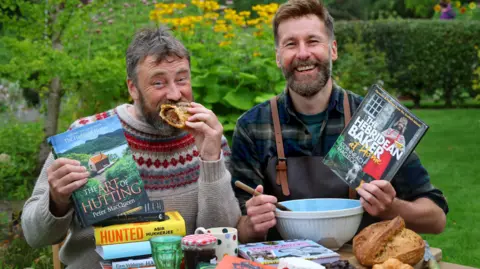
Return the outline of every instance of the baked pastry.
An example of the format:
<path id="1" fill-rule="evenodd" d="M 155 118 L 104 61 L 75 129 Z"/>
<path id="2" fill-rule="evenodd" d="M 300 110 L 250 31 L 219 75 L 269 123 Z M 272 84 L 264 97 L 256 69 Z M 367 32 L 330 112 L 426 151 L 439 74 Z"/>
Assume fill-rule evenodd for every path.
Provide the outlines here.
<path id="1" fill-rule="evenodd" d="M 384 221 L 373 224 L 365 228 L 353 238 L 353 252 L 359 263 L 365 266 L 371 266 L 385 262 L 388 258 L 395 258 L 404 263 L 414 266 L 423 258 L 425 250 L 425 243 L 419 235 L 413 231 L 406 228 L 404 220 L 399 216 L 391 220 Z"/>
<path id="2" fill-rule="evenodd" d="M 384 263 L 380 264 L 376 264 L 371 268 L 374 269 L 413 269 L 413 267 L 411 265 L 403 263 L 397 259 L 393 258 L 388 258 Z"/>
<path id="3" fill-rule="evenodd" d="M 185 128 L 185 123 L 187 120 L 191 115 L 187 112 L 187 108 L 190 107 L 190 103 L 180 102 L 182 103 L 172 104 L 162 104 L 161 107 L 159 116 L 170 125 L 174 127 L 182 129 L 183 128 Z"/>

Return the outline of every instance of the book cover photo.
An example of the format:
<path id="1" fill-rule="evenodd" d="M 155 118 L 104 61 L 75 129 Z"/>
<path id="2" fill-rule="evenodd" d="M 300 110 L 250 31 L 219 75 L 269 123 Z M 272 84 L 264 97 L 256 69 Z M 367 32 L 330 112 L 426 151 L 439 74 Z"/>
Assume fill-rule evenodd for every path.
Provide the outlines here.
<path id="1" fill-rule="evenodd" d="M 390 181 L 417 145 L 429 127 L 387 92 L 378 85 L 372 85 L 359 107 L 330 150 L 325 157 L 323 162 L 339 177 L 345 181 L 353 190 L 359 187 L 362 183 L 380 179 Z"/>
<path id="2" fill-rule="evenodd" d="M 319 263 L 328 263 L 336 261 L 340 259 L 340 255 L 337 253 L 311 240 L 280 240 L 278 241 L 269 241 L 265 242 L 244 244 L 239 246 L 239 256 L 243 258 L 263 264 L 272 264 L 270 265 L 278 264 L 281 258 L 294 257 L 301 258 Z"/>
<path id="3" fill-rule="evenodd" d="M 50 137 L 48 140 L 52 147 L 55 158 L 67 158 L 79 161 L 87 170 L 90 174 L 87 183 L 73 193 L 72 198 L 76 214 L 82 226 L 86 227 L 135 208 L 141 209 L 149 200 L 144 188 L 143 182 L 136 167 L 134 160 L 124 134 L 122 126 L 118 116 L 114 116 Z"/>

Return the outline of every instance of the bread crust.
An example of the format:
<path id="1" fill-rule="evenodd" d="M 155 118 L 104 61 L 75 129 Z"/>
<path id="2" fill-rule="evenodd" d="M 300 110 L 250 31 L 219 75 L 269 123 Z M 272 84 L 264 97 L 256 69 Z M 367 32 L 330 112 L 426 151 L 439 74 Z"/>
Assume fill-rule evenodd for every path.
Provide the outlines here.
<path id="1" fill-rule="evenodd" d="M 413 231 L 406 228 L 403 218 L 399 216 L 391 220 L 384 221 L 373 224 L 365 228 L 353 238 L 353 252 L 359 263 L 365 266 L 372 266 L 376 264 L 380 264 L 391 258 L 397 259 L 403 263 L 414 266 L 423 258 L 425 250 L 425 243 L 421 237 Z"/>
<path id="2" fill-rule="evenodd" d="M 192 106 L 188 103 L 178 103 L 176 104 L 163 104 L 161 105 L 160 114 L 159 114 L 162 119 L 170 125 L 177 128 L 182 129 L 186 128 L 185 122 L 186 122 L 191 115 L 187 112 L 187 108 Z"/>
<path id="3" fill-rule="evenodd" d="M 371 268 L 374 269 L 414 269 L 411 265 L 403 263 L 397 259 L 393 258 L 388 258 L 384 263 L 380 264 L 376 264 Z"/>

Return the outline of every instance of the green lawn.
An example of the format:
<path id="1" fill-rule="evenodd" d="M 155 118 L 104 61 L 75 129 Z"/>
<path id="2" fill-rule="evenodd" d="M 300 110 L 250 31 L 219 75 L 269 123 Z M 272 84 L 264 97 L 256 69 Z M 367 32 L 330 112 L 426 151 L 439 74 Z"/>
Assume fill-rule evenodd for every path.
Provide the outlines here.
<path id="1" fill-rule="evenodd" d="M 479 134 L 480 130 L 480 109 L 460 109 L 458 110 L 415 110 L 414 113 L 428 124 L 430 128 L 416 149 L 424 165 L 430 173 L 432 183 L 443 191 L 449 203 L 450 212 L 447 216 L 447 227 L 441 235 L 428 235 L 424 236 L 431 246 L 440 247 L 443 251 L 443 256 L 445 261 L 467 265 L 480 268 L 480 162 L 479 158 L 480 148 Z"/>

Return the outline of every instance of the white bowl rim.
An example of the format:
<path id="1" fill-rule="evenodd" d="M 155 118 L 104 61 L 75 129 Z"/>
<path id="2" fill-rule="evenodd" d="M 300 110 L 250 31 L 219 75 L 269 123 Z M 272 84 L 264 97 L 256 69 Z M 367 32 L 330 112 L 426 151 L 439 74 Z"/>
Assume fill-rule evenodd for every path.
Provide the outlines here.
<path id="1" fill-rule="evenodd" d="M 360 203 L 360 206 L 345 209 L 325 211 L 282 211 L 277 209 L 275 212 L 275 216 L 279 218 L 292 219 L 320 219 L 336 217 L 355 216 L 353 215 L 363 214 L 364 210 Z M 351 200 L 353 199 L 333 198 L 313 198 L 309 199 L 295 199 L 298 200 L 308 201 L 311 200 Z M 284 202 L 279 202 L 280 205 Z"/>

